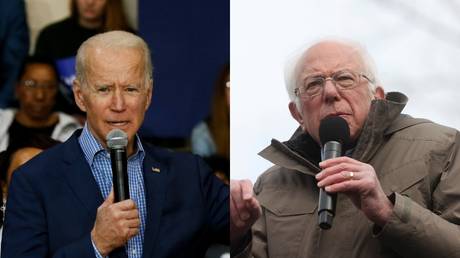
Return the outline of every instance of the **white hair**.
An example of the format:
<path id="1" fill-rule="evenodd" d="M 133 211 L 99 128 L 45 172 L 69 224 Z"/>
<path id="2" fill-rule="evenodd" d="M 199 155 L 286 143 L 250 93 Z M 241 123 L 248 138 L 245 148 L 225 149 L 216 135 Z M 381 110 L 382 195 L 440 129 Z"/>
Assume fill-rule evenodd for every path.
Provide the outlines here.
<path id="1" fill-rule="evenodd" d="M 291 54 L 286 63 L 284 72 L 286 89 L 288 93 L 290 101 L 295 103 L 298 110 L 300 111 L 301 105 L 299 99 L 295 94 L 295 89 L 298 88 L 298 81 L 299 74 L 304 67 L 300 67 L 305 59 L 307 58 L 307 54 L 310 49 L 315 46 L 322 43 L 331 42 L 347 46 L 356 50 L 363 63 L 365 75 L 370 79 L 370 83 L 368 83 L 370 91 L 373 94 L 378 86 L 380 86 L 380 81 L 378 77 L 375 63 L 364 46 L 352 40 L 335 38 L 323 38 L 323 39 L 315 41 L 309 44 L 303 46 L 303 47 Z"/>
<path id="2" fill-rule="evenodd" d="M 148 81 L 153 80 L 152 72 L 153 73 L 150 51 L 147 45 L 143 39 L 131 33 L 124 31 L 110 31 L 108 32 L 102 33 L 91 37 L 82 43 L 78 50 L 76 58 L 76 78 L 80 83 L 85 84 L 86 82 L 87 63 L 88 55 L 88 49 L 93 48 L 116 48 L 120 49 L 129 48 L 136 49 L 140 51 L 143 57 L 144 65 L 145 79 L 146 85 L 151 85 Z"/>

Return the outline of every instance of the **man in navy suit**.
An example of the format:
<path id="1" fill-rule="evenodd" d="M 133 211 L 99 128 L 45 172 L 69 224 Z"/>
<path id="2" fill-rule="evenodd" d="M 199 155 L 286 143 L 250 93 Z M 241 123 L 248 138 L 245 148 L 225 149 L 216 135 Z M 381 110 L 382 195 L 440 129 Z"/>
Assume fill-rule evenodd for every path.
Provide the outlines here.
<path id="1" fill-rule="evenodd" d="M 76 103 L 87 115 L 87 121 L 84 128 L 76 132 L 69 140 L 41 154 L 14 173 L 8 196 L 2 246 L 2 257 L 146 257 L 203 257 L 208 246 L 212 241 L 228 242 L 229 234 L 229 189 L 215 177 L 198 157 L 187 154 L 180 154 L 162 150 L 141 142 L 136 133 L 143 121 L 144 114 L 150 103 L 152 91 L 152 67 L 148 47 L 142 39 L 128 32 L 114 31 L 94 36 L 84 42 L 78 51 L 76 68 L 77 76 L 73 87 Z M 128 171 L 130 199 L 114 203 L 110 157 L 105 140 L 106 134 L 117 127 L 128 134 Z"/>

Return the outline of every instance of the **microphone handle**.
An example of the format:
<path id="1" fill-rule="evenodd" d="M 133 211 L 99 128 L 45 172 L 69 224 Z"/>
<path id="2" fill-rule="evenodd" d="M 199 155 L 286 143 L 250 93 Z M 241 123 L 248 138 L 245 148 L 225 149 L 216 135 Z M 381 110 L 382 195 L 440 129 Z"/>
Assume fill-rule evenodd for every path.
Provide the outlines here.
<path id="1" fill-rule="evenodd" d="M 324 188 L 320 188 L 319 198 L 318 213 L 318 223 L 321 228 L 326 230 L 331 228 L 333 220 L 335 213 L 337 194 L 331 194 L 326 192 Z M 329 141 L 323 146 L 322 153 L 322 161 L 329 159 L 335 158 L 341 156 L 341 143 L 334 141 Z"/>
<path id="2" fill-rule="evenodd" d="M 122 201 L 130 198 L 129 191 L 129 187 L 127 169 L 127 159 L 126 150 L 123 148 L 112 148 L 110 151 L 112 171 L 113 175 L 114 202 Z"/>

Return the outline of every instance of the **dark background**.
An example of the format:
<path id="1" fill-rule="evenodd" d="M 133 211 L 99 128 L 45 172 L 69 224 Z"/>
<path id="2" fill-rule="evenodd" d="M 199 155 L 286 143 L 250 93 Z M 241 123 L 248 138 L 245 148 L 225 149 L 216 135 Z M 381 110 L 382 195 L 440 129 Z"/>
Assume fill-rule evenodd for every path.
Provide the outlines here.
<path id="1" fill-rule="evenodd" d="M 141 129 L 141 135 L 145 137 L 181 138 L 188 137 L 194 125 L 205 118 L 209 114 L 212 94 L 216 80 L 225 63 L 229 62 L 230 56 L 230 11 L 229 0 L 209 0 L 191 1 L 181 0 L 161 1 L 139 0 L 139 33 L 147 42 L 151 48 L 154 70 L 154 81 L 152 103 L 146 115 L 144 123 Z"/>

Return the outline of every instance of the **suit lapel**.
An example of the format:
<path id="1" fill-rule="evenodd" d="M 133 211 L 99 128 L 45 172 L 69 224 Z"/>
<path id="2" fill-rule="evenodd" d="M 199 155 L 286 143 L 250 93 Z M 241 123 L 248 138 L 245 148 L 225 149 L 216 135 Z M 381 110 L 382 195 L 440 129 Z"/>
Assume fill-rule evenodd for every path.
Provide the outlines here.
<path id="1" fill-rule="evenodd" d="M 146 153 L 143 169 L 146 199 L 147 212 L 146 227 L 144 239 L 144 253 L 143 257 L 153 257 L 154 246 L 157 241 L 159 227 L 160 225 L 163 206 L 166 194 L 167 184 L 167 178 L 168 172 L 166 168 L 153 159 L 151 148 L 145 147 Z"/>
<path id="2" fill-rule="evenodd" d="M 63 173 L 65 176 L 69 185 L 73 192 L 82 203 L 91 218 L 95 218 L 98 207 L 102 204 L 103 200 L 101 193 L 95 180 L 91 172 L 89 165 L 84 157 L 84 154 L 78 142 L 78 136 L 81 131 L 74 133 L 69 141 L 65 143 L 65 147 L 63 155 L 66 168 Z"/>

